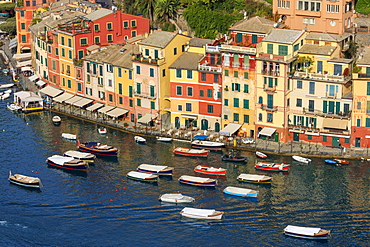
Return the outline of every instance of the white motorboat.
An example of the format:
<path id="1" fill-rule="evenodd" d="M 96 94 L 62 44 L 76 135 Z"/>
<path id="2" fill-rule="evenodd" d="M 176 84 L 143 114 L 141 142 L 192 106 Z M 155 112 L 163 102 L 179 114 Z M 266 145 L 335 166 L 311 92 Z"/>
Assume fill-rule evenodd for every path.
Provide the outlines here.
<path id="1" fill-rule="evenodd" d="M 172 142 L 173 139 L 169 137 L 157 137 L 157 141 L 166 142 Z"/>
<path id="2" fill-rule="evenodd" d="M 107 134 L 107 129 L 105 127 L 102 127 L 98 128 L 99 135 L 100 134 Z"/>
<path id="3" fill-rule="evenodd" d="M 196 200 L 194 198 L 187 196 L 183 195 L 180 193 L 167 193 L 169 194 L 164 194 L 159 197 L 159 200 L 163 202 L 174 203 L 192 203 Z"/>
<path id="4" fill-rule="evenodd" d="M 142 144 L 146 143 L 146 139 L 140 136 L 135 136 L 134 138 L 137 143 L 142 143 Z"/>
<path id="5" fill-rule="evenodd" d="M 18 111 L 22 110 L 22 107 L 17 105 L 13 103 L 12 104 L 8 104 L 7 107 L 9 110 L 14 111 Z"/>
<path id="6" fill-rule="evenodd" d="M 7 94 L 11 94 L 12 92 L 12 90 L 10 89 L 6 90 L 2 93 Z"/>
<path id="7" fill-rule="evenodd" d="M 61 118 L 58 116 L 54 116 L 52 119 L 53 123 L 56 124 L 60 124 L 61 122 Z"/>
<path id="8" fill-rule="evenodd" d="M 200 209 L 185 207 L 180 213 L 182 216 L 190 218 L 199 219 L 216 220 L 220 220 L 222 217 L 224 213 L 225 212 L 218 211 L 211 209 Z"/>
<path id="9" fill-rule="evenodd" d="M 225 148 L 225 144 L 221 142 L 204 141 L 200 140 L 196 140 L 191 142 L 191 147 L 204 149 L 221 150 L 224 146 Z"/>
<path id="10" fill-rule="evenodd" d="M 85 162 L 91 163 L 95 162 L 96 158 L 96 155 L 89 153 L 72 150 L 69 150 L 64 153 L 64 156 L 69 157 L 75 158 L 76 159 L 83 160 Z"/>
<path id="11" fill-rule="evenodd" d="M 311 162 L 311 159 L 299 156 L 293 155 L 295 156 L 292 156 L 293 159 L 299 162 L 305 163 L 307 164 Z"/>
<path id="12" fill-rule="evenodd" d="M 14 86 L 16 84 L 12 83 L 9 83 L 11 84 L 0 84 L 0 89 L 9 88 Z"/>
<path id="13" fill-rule="evenodd" d="M 71 140 L 76 140 L 76 135 L 67 133 L 62 133 L 62 138 L 68 139 Z"/>

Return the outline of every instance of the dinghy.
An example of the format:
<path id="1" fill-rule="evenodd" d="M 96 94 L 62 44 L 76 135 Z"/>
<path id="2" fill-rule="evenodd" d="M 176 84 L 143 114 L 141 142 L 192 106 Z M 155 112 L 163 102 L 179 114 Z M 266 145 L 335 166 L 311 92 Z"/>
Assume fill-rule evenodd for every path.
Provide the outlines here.
<path id="1" fill-rule="evenodd" d="M 62 138 L 68 139 L 71 140 L 76 140 L 76 135 L 67 133 L 62 133 Z"/>
<path id="2" fill-rule="evenodd" d="M 164 194 L 159 197 L 159 200 L 163 202 L 172 203 L 192 203 L 196 200 L 194 198 L 187 196 L 183 195 L 180 193 L 167 193 L 169 194 Z"/>
<path id="3" fill-rule="evenodd" d="M 200 209 L 185 207 L 180 213 L 181 215 L 185 217 L 197 219 L 216 220 L 220 220 L 222 217 L 224 213 L 225 212 L 218 211 L 211 209 Z"/>
<path id="4" fill-rule="evenodd" d="M 199 165 L 195 167 L 194 170 L 197 173 L 199 173 L 207 175 L 220 176 L 225 176 L 227 170 L 224 168 L 218 168 L 207 166 L 205 166 Z"/>
<path id="5" fill-rule="evenodd" d="M 253 174 L 240 174 L 237 178 L 237 180 L 241 182 L 256 183 L 271 183 L 273 178 L 265 175 Z"/>
<path id="6" fill-rule="evenodd" d="M 52 157 L 47 158 L 47 164 L 50 166 L 59 168 L 70 171 L 86 172 L 88 166 L 87 163 L 81 160 L 73 158 L 74 157 L 69 157 L 57 155 L 50 156 Z"/>
<path id="7" fill-rule="evenodd" d="M 224 143 L 218 142 L 204 141 L 198 140 L 194 140 L 196 141 L 191 142 L 191 147 L 205 149 L 217 150 L 221 150 L 225 145 Z"/>
<path id="8" fill-rule="evenodd" d="M 28 176 L 17 174 L 12 175 L 12 173 L 10 172 L 8 180 L 12 183 L 21 186 L 31 188 L 35 188 L 39 189 L 42 186 L 40 178 Z"/>
<path id="9" fill-rule="evenodd" d="M 331 231 L 320 228 L 308 227 L 302 227 L 298 226 L 288 225 L 284 230 L 284 234 L 288 236 L 300 238 L 310 239 L 319 240 L 325 240 L 329 238 L 330 236 L 330 232 Z"/>
<path id="10" fill-rule="evenodd" d="M 257 197 L 258 195 L 258 191 L 244 188 L 228 186 L 228 187 L 225 188 L 223 192 L 227 194 L 236 196 L 245 197 Z"/>
<path id="11" fill-rule="evenodd" d="M 61 118 L 58 116 L 54 116 L 52 119 L 52 120 L 55 125 L 59 125 L 61 122 Z"/>
<path id="12" fill-rule="evenodd" d="M 193 149 L 187 148 L 177 147 L 172 151 L 177 155 L 179 155 L 193 157 L 198 157 L 207 158 L 209 153 L 209 151 L 204 149 Z"/>
<path id="13" fill-rule="evenodd" d="M 80 143 L 78 140 L 77 145 L 78 143 L 78 148 L 80 151 L 92 153 L 97 155 L 106 156 L 117 156 L 118 154 L 118 149 L 112 146 L 106 144 L 102 144 L 97 142 L 92 142 Z"/>
<path id="14" fill-rule="evenodd" d="M 290 165 L 289 164 L 281 163 L 275 163 L 263 162 L 259 162 L 255 164 L 255 169 L 263 170 L 268 171 L 275 171 L 277 172 L 281 171 L 285 171 L 285 172 L 289 171 L 290 167 Z"/>
<path id="15" fill-rule="evenodd" d="M 174 168 L 172 167 L 165 166 L 161 165 L 154 165 L 146 164 L 142 164 L 137 167 L 137 171 L 141 172 L 150 173 L 158 175 L 163 175 L 172 176 Z"/>
<path id="16" fill-rule="evenodd" d="M 127 173 L 127 178 L 139 181 L 154 183 L 158 182 L 158 175 L 150 174 L 141 172 L 133 171 L 129 171 L 131 172 Z"/>
<path id="17" fill-rule="evenodd" d="M 210 187 L 215 187 L 217 183 L 216 179 L 197 177 L 193 176 L 183 175 L 178 179 L 180 183 L 182 183 L 195 186 Z"/>
<path id="18" fill-rule="evenodd" d="M 107 134 L 107 129 L 103 127 L 102 127 L 98 128 L 99 135 L 100 134 Z"/>
<path id="19" fill-rule="evenodd" d="M 145 144 L 146 143 L 146 139 L 140 136 L 134 136 L 135 143 L 136 142 L 141 144 Z"/>
<path id="20" fill-rule="evenodd" d="M 64 156 L 76 158 L 75 159 L 83 160 L 82 161 L 90 163 L 94 163 L 96 159 L 96 155 L 90 153 L 82 152 L 71 150 L 64 152 Z"/>
<path id="21" fill-rule="evenodd" d="M 259 158 L 263 159 L 267 158 L 267 155 L 261 152 L 257 151 L 256 152 L 256 156 Z"/>
<path id="22" fill-rule="evenodd" d="M 157 141 L 166 142 L 172 142 L 173 139 L 169 137 L 157 137 Z"/>
<path id="23" fill-rule="evenodd" d="M 311 162 L 311 159 L 299 156 L 293 155 L 295 156 L 292 156 L 293 159 L 299 162 L 308 164 L 309 163 Z"/>

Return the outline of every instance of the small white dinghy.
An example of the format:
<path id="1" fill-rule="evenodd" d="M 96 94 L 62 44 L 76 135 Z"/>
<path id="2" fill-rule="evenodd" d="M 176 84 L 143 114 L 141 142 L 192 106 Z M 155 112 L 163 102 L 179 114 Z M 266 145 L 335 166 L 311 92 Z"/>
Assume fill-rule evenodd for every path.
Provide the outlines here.
<path id="1" fill-rule="evenodd" d="M 169 137 L 157 137 L 157 141 L 166 142 L 172 142 L 173 139 Z"/>
<path id="2" fill-rule="evenodd" d="M 0 84 L 0 89 L 9 88 L 14 86 L 16 84 L 12 83 L 9 83 L 11 84 Z"/>
<path id="3" fill-rule="evenodd" d="M 22 110 L 22 107 L 17 105 L 13 103 L 12 104 L 8 104 L 7 107 L 9 110 L 14 111 L 18 111 Z"/>
<path id="4" fill-rule="evenodd" d="M 299 156 L 294 155 L 294 156 L 291 157 L 296 161 L 308 164 L 309 163 L 311 162 L 311 159 Z"/>
<path id="5" fill-rule="evenodd" d="M 258 195 L 258 191 L 250 189 L 237 187 L 235 187 L 229 186 L 225 188 L 223 192 L 226 194 L 243 197 L 257 197 Z"/>
<path id="6" fill-rule="evenodd" d="M 192 203 L 196 200 L 194 198 L 187 196 L 183 195 L 180 193 L 167 193 L 169 194 L 164 194 L 159 197 L 159 200 L 163 202 L 172 203 Z"/>
<path id="7" fill-rule="evenodd" d="M 76 158 L 75 159 L 83 160 L 85 162 L 91 163 L 95 162 L 96 158 L 96 155 L 89 153 L 72 150 L 71 150 L 64 152 L 64 156 Z"/>
<path id="8" fill-rule="evenodd" d="M 197 219 L 216 220 L 220 220 L 222 217 L 224 213 L 225 212 L 218 211 L 211 209 L 200 209 L 185 207 L 180 213 L 181 215 L 185 217 Z"/>
<path id="9" fill-rule="evenodd" d="M 138 143 L 144 144 L 145 142 L 146 144 L 146 139 L 140 136 L 134 136 L 134 140 Z"/>
<path id="10" fill-rule="evenodd" d="M 98 128 L 99 135 L 100 134 L 107 134 L 107 129 L 105 127 L 102 127 Z"/>
<path id="11" fill-rule="evenodd" d="M 71 140 L 76 140 L 76 135 L 67 133 L 62 133 L 62 138 L 68 139 Z"/>
<path id="12" fill-rule="evenodd" d="M 53 123 L 57 125 L 61 123 L 61 118 L 58 116 L 54 116 L 52 119 Z"/>
<path id="13" fill-rule="evenodd" d="M 8 93 L 4 93 L 4 94 L 0 96 L 1 100 L 4 100 L 10 97 L 10 94 Z"/>
<path id="14" fill-rule="evenodd" d="M 319 240 L 325 240 L 329 238 L 330 236 L 330 230 L 325 230 L 321 228 L 307 227 L 302 227 L 298 226 L 288 225 L 284 230 L 284 234 L 288 236 L 301 238 Z"/>

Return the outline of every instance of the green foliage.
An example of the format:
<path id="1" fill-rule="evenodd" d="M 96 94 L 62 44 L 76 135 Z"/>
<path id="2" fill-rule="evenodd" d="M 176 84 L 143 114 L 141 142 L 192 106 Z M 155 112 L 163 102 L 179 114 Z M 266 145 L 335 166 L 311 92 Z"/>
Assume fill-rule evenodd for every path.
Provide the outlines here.
<path id="1" fill-rule="evenodd" d="M 36 18 L 32 19 L 32 20 L 30 24 L 33 25 L 34 25 L 42 21 L 42 19 L 40 18 Z"/>
<path id="2" fill-rule="evenodd" d="M 4 3 L 0 4 L 0 11 L 4 11 L 8 12 L 9 11 L 14 10 L 15 6 L 15 3 L 9 2 L 8 3 Z"/>
<path id="3" fill-rule="evenodd" d="M 357 53 L 358 48 L 359 48 L 357 43 L 356 43 L 352 41 L 351 41 L 347 44 L 349 44 L 349 49 L 344 52 L 345 58 L 346 58 L 350 59 L 355 58 L 355 57 Z"/>
<path id="4" fill-rule="evenodd" d="M 176 31 L 176 26 L 173 24 L 171 24 L 167 22 L 165 22 L 162 27 L 162 30 L 165 31 L 173 32 Z"/>
<path id="5" fill-rule="evenodd" d="M 14 17 L 10 18 L 9 17 L 6 21 L 6 22 L 0 24 L 0 30 L 4 31 L 5 32 L 6 32 L 11 35 L 11 34 L 15 34 L 16 32 L 16 18 Z"/>
<path id="6" fill-rule="evenodd" d="M 370 8 L 368 7 L 370 4 L 370 0 L 358 0 L 355 6 L 355 9 L 358 13 L 367 15 L 370 14 Z"/>
<path id="7" fill-rule="evenodd" d="M 358 67 L 354 62 L 353 69 L 353 73 L 359 73 L 362 69 L 362 67 Z"/>

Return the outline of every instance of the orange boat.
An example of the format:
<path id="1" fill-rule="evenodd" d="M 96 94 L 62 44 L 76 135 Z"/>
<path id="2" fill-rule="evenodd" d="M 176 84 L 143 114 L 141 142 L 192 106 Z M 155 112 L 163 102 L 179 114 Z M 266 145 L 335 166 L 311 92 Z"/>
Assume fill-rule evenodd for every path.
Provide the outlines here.
<path id="1" fill-rule="evenodd" d="M 337 164 L 346 165 L 350 164 L 349 163 L 349 161 L 348 160 L 340 159 L 334 159 L 332 160 L 336 161 Z"/>
<path id="2" fill-rule="evenodd" d="M 199 165 L 194 168 L 194 170 L 195 172 L 208 175 L 225 176 L 227 170 L 224 168 L 218 168 L 207 166 L 203 166 Z"/>

